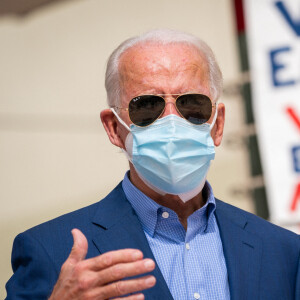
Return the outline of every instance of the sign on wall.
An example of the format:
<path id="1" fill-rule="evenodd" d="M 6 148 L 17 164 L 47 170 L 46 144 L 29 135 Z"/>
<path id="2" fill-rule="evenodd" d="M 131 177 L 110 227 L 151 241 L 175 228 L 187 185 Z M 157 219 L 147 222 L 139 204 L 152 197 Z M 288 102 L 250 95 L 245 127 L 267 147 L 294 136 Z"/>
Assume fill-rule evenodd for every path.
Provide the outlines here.
<path id="1" fill-rule="evenodd" d="M 254 114 L 259 143 L 270 212 L 271 221 L 287 226 L 300 223 L 300 0 L 284 0 L 280 1 L 268 0 L 244 0 L 244 4 L 247 32 L 248 50 L 250 62 Z"/>

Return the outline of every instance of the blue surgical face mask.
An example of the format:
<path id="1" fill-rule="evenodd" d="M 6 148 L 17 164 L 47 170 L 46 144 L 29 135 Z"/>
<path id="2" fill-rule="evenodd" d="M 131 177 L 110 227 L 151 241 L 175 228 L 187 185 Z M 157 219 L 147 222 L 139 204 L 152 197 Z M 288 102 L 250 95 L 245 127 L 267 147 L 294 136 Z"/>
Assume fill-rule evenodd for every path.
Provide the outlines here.
<path id="1" fill-rule="evenodd" d="M 204 185 L 211 160 L 215 157 L 214 143 L 210 133 L 216 119 L 217 113 L 216 113 L 212 124 L 194 125 L 182 118 L 172 114 L 159 119 L 149 126 L 145 127 L 141 127 L 131 124 L 129 128 L 123 120 L 112 110 L 119 121 L 130 131 L 125 141 L 126 153 L 127 157 L 132 163 L 139 177 L 152 189 L 160 194 L 171 194 L 178 195 L 184 203 L 198 194 L 202 189 Z"/>

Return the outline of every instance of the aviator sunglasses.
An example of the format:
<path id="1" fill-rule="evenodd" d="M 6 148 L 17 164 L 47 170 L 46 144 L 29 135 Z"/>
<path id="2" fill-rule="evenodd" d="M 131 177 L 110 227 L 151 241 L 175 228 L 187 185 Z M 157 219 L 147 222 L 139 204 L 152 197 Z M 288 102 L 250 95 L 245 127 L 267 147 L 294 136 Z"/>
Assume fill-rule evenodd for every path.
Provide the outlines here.
<path id="1" fill-rule="evenodd" d="M 150 125 L 156 121 L 163 113 L 165 109 L 167 102 L 164 97 L 167 96 L 177 96 L 175 99 L 175 106 L 179 114 L 184 118 L 191 123 L 196 125 L 200 125 L 206 123 L 210 119 L 212 112 L 212 107 L 216 106 L 212 102 L 208 96 L 202 94 L 191 93 L 187 94 L 169 94 L 147 95 L 142 95 L 132 98 L 129 103 L 128 108 L 116 107 L 114 108 L 118 109 L 122 109 L 128 111 L 129 117 L 131 122 L 140 127 L 145 127 Z"/>

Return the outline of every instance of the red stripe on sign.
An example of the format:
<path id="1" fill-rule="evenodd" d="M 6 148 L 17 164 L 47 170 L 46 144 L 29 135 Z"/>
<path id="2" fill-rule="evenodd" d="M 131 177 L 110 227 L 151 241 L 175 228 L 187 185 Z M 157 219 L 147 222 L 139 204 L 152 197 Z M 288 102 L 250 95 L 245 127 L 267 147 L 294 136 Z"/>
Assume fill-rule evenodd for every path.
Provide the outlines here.
<path id="1" fill-rule="evenodd" d="M 236 19 L 236 26 L 238 33 L 244 33 L 245 29 L 244 12 L 243 5 L 243 1 L 241 0 L 234 0 L 234 4 Z"/>
<path id="2" fill-rule="evenodd" d="M 290 206 L 291 211 L 295 211 L 297 207 L 297 203 L 299 202 L 300 198 L 300 182 L 299 182 L 296 187 L 293 199 L 292 198 L 291 208 Z"/>
<path id="3" fill-rule="evenodd" d="M 293 108 L 289 107 L 288 108 L 287 106 L 286 111 L 298 129 L 300 133 L 300 117 L 297 116 L 296 113 Z"/>

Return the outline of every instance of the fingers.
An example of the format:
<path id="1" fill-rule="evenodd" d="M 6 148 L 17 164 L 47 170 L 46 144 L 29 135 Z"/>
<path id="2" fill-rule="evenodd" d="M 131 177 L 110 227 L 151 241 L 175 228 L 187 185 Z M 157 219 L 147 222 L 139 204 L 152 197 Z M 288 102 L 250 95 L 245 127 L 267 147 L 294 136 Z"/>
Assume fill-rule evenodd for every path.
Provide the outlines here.
<path id="1" fill-rule="evenodd" d="M 78 288 L 82 291 L 87 292 L 88 298 L 95 299 L 104 299 L 124 295 L 152 287 L 155 283 L 155 278 L 152 276 L 148 276 L 141 278 L 126 280 L 122 279 L 129 278 L 150 272 L 154 270 L 155 264 L 152 259 L 143 259 L 135 261 L 127 262 L 130 258 L 132 260 L 142 256 L 139 250 L 135 255 L 131 255 L 138 250 L 130 249 L 123 250 L 113 251 L 102 255 L 97 258 L 98 260 L 94 259 L 90 259 L 87 266 L 86 261 L 79 262 L 74 269 L 74 274 L 78 279 Z M 92 263 L 99 262 L 99 258 L 103 258 L 107 265 L 109 264 L 110 266 L 97 271 L 89 269 L 96 266 L 91 264 Z M 90 295 L 90 292 L 95 294 Z"/>
<path id="2" fill-rule="evenodd" d="M 120 297 L 117 298 L 114 298 L 114 300 L 144 300 L 145 298 L 146 297 L 142 294 L 140 293 L 138 294 L 131 295 L 127 297 L 118 298 Z"/>
<path id="3" fill-rule="evenodd" d="M 88 243 L 86 238 L 83 233 L 79 230 L 78 229 L 74 229 L 70 232 L 72 232 L 74 242 L 73 245 L 72 249 L 69 256 L 67 260 L 70 264 L 74 265 L 79 262 L 85 259 L 87 253 L 88 247 Z"/>
<path id="4" fill-rule="evenodd" d="M 100 300 L 118 297 L 138 292 L 150 288 L 155 285 L 156 279 L 152 276 L 148 276 L 136 278 L 132 277 L 144 274 L 152 271 L 155 267 L 154 261 L 150 259 L 143 259 L 143 254 L 140 250 L 134 249 L 125 249 L 108 252 L 93 258 L 85 259 L 88 248 L 88 243 L 86 238 L 82 232 L 77 229 L 73 229 L 72 232 L 74 243 L 68 258 L 62 266 L 57 283 L 55 285 L 52 293 L 49 299 L 87 299 Z M 128 300 L 137 300 L 144 299 L 144 295 L 140 293 L 124 297 Z"/>
<path id="5" fill-rule="evenodd" d="M 86 295 L 88 299 L 107 299 L 141 291 L 152 287 L 155 285 L 156 281 L 155 277 L 150 275 L 151 276 L 147 276 L 135 279 L 125 280 L 118 281 L 105 286 L 99 287 L 93 289 L 88 293 Z M 124 299 L 144 299 L 142 298 L 136 298 L 136 295 L 132 295 Z M 142 296 L 137 296 L 140 297 Z"/>
<path id="6" fill-rule="evenodd" d="M 142 259 L 144 254 L 140 251 L 135 249 L 123 249 L 121 250 L 111 251 L 90 259 L 85 260 L 84 263 L 85 267 L 90 270 L 99 271 L 120 263 L 124 263 L 137 261 Z"/>
<path id="7" fill-rule="evenodd" d="M 109 252 L 98 257 L 93 259 L 82 261 L 75 266 L 74 270 L 74 274 L 78 277 L 79 285 L 84 289 L 94 288 L 108 284 L 126 278 L 141 275 L 153 271 L 155 267 L 155 262 L 151 259 L 145 259 L 134 261 L 128 262 L 129 259 L 135 259 L 142 256 L 142 254 L 132 256 L 130 253 L 133 253 L 138 250 L 130 249 L 122 250 Z M 102 269 L 99 270 L 99 264 L 100 259 L 103 259 L 105 263 L 105 268 L 101 264 Z"/>
<path id="8" fill-rule="evenodd" d="M 102 286 L 112 282 L 115 282 L 122 279 L 139 275 L 147 273 L 153 271 L 155 267 L 155 264 L 153 260 L 149 259 L 144 259 L 144 260 L 128 263 L 120 263 L 96 273 L 97 275 L 97 279 L 95 283 L 98 286 Z"/>

